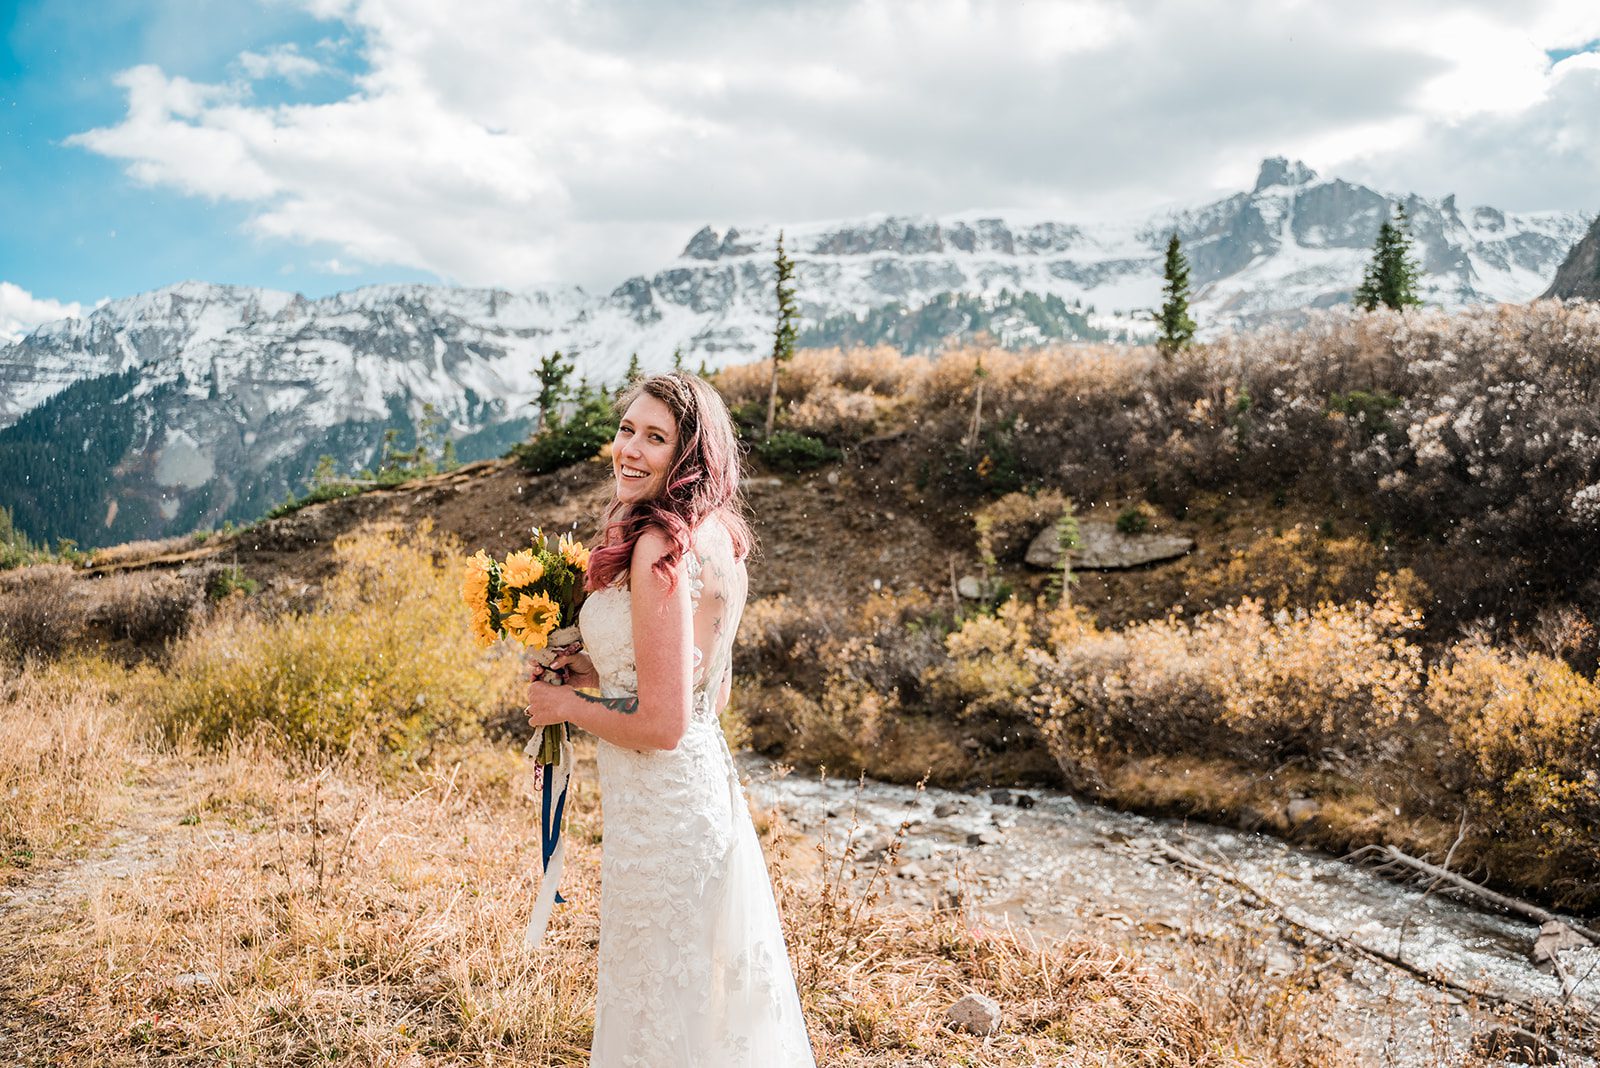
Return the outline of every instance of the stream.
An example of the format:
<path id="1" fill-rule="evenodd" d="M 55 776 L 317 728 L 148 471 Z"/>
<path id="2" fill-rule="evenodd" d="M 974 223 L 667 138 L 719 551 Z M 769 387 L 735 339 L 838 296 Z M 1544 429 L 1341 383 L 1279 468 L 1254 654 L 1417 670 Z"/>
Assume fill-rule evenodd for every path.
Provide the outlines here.
<path id="1" fill-rule="evenodd" d="M 1136 955 L 1183 989 L 1199 980 L 1192 963 L 1210 946 L 1270 980 L 1316 975 L 1312 983 L 1324 995 L 1314 1023 L 1345 1047 L 1351 1064 L 1406 1067 L 1460 1063 L 1478 1033 L 1509 1031 L 1463 998 L 1380 962 L 1285 936 L 1287 929 L 1232 888 L 1193 876 L 1158 855 L 1154 842 L 1180 847 L 1268 894 L 1298 917 L 1479 989 L 1525 1000 L 1561 1001 L 1560 979 L 1536 968 L 1529 955 L 1540 928 L 1522 917 L 1492 913 L 1419 885 L 1393 881 L 1358 865 L 1267 836 L 1201 824 L 1125 814 L 1049 790 L 961 792 L 784 773 L 765 760 L 746 753 L 739 758 L 751 798 L 762 807 L 780 807 L 792 827 L 822 843 L 834 858 L 854 839 L 857 878 L 869 873 L 903 821 L 909 821 L 888 886 L 900 901 L 931 906 L 959 897 L 971 917 L 1038 936 L 1090 937 Z M 1577 1005 L 1600 1012 L 1600 949 L 1584 948 L 1560 953 Z M 1559 1064 L 1595 1065 L 1592 1053 L 1565 1048 Z"/>

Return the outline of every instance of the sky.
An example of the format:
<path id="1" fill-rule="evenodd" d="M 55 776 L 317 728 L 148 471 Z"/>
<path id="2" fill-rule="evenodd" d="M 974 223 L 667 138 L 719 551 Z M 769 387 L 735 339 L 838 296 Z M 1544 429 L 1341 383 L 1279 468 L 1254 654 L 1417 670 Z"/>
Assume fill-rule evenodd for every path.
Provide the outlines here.
<path id="1" fill-rule="evenodd" d="M 517 287 L 575 284 L 602 291 L 666 265 L 699 227 L 1005 208 L 1082 223 L 1195 203 L 1249 187 L 1262 157 L 1280 154 L 1376 188 L 1517 210 L 1600 210 L 1600 5 L 1591 0 L 1345 0 L 1153 0 L 980 3 L 957 0 L 481 0 L 0 0 L 0 340 L 114 298 L 189 279 L 326 294 L 380 281 Z"/>

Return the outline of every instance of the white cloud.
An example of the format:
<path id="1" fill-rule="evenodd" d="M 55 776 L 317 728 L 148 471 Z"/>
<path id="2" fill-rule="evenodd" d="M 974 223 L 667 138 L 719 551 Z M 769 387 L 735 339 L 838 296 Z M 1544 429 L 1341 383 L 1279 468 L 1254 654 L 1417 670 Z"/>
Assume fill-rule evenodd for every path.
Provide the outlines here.
<path id="1" fill-rule="evenodd" d="M 10 343 L 21 339 L 41 324 L 80 315 L 81 309 L 77 302 L 65 303 L 34 296 L 26 290 L 10 282 L 0 281 L 0 343 Z"/>
<path id="2" fill-rule="evenodd" d="M 367 66 L 346 98 L 322 105 L 253 105 L 245 87 L 200 85 L 151 66 L 124 72 L 128 114 L 118 125 L 77 135 L 73 142 L 124 162 L 138 180 L 256 206 L 251 225 L 260 235 L 334 247 L 342 260 L 414 267 L 467 283 L 612 282 L 662 263 L 700 225 L 1012 206 L 1057 211 L 1072 219 L 1199 198 L 1249 182 L 1262 155 L 1297 154 L 1324 171 L 1351 168 L 1399 189 L 1501 201 L 1508 207 L 1591 207 L 1579 195 L 1595 171 L 1600 88 L 1577 57 L 1552 68 L 1544 52 L 1600 38 L 1600 8 L 1564 0 L 1516 5 L 1450 0 L 1334 5 L 1244 0 L 1225 9 L 1175 0 L 980 3 L 975 0 L 820 0 L 809 5 L 491 0 L 453 7 L 429 0 L 303 0 L 316 14 L 344 21 Z M 316 62 L 280 48 L 240 58 L 246 73 Z"/>
<path id="3" fill-rule="evenodd" d="M 240 67 L 248 78 L 258 80 L 270 77 L 281 78 L 293 85 L 301 84 L 307 79 L 325 71 L 324 66 L 317 61 L 300 53 L 296 45 L 290 43 L 273 47 L 262 53 L 247 51 L 240 53 L 238 60 Z"/>

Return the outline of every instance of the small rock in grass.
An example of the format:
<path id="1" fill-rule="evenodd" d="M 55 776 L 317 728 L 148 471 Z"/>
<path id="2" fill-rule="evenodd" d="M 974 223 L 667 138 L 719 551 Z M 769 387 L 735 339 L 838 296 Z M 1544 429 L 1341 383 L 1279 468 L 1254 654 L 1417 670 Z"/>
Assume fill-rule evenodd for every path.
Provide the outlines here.
<path id="1" fill-rule="evenodd" d="M 1001 1009 L 997 1002 L 984 995 L 974 993 L 966 995 L 949 1007 L 946 1018 L 955 1027 L 983 1037 L 999 1029 L 1001 1022 Z"/>

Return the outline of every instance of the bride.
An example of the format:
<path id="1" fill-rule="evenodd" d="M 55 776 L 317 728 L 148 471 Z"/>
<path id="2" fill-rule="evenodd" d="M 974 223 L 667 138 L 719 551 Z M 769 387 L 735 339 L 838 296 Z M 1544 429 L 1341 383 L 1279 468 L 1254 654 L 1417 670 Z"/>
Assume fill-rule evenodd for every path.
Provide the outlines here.
<path id="1" fill-rule="evenodd" d="M 568 721 L 596 736 L 604 831 L 596 1015 L 590 1064 L 631 1068 L 790 1067 L 814 1064 L 764 859 L 718 716 L 730 696 L 733 642 L 748 590 L 745 559 L 753 539 L 740 513 L 738 444 L 730 416 L 717 391 L 697 376 L 675 372 L 641 379 L 618 402 L 624 413 L 612 447 L 615 496 L 604 516 L 604 533 L 588 564 L 588 595 L 579 618 L 585 652 L 567 664 L 570 687 L 531 683 L 528 717 L 534 728 Z"/>

